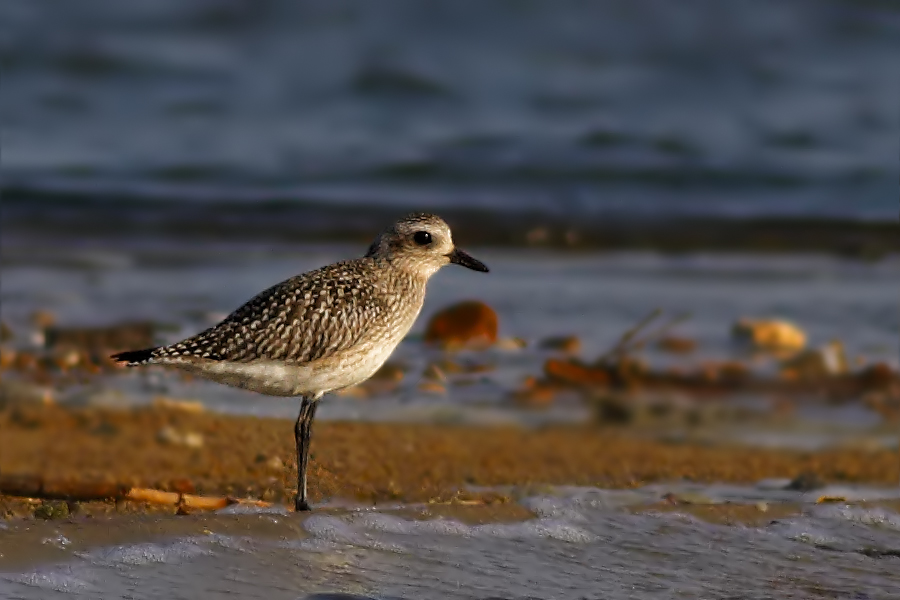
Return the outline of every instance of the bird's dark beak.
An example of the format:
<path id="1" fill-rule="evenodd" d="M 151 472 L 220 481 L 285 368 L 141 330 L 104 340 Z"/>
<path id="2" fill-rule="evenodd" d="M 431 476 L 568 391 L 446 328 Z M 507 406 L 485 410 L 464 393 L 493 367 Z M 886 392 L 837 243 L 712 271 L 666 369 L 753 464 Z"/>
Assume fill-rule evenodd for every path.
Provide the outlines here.
<path id="1" fill-rule="evenodd" d="M 448 256 L 451 263 L 457 264 L 476 271 L 485 272 L 489 272 L 488 267 L 484 264 L 463 251 L 455 248 Z"/>

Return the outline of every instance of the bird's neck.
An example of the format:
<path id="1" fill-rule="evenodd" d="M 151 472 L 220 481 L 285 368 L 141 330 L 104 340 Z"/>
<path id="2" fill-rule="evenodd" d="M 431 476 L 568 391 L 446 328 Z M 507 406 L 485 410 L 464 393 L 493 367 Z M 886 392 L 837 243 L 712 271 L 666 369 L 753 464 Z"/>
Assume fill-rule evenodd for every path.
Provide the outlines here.
<path id="1" fill-rule="evenodd" d="M 428 280 L 439 268 L 432 268 L 418 260 L 407 257 L 394 255 L 387 257 L 376 257 L 375 260 L 384 263 L 394 273 L 396 277 L 420 284 L 424 286 Z"/>

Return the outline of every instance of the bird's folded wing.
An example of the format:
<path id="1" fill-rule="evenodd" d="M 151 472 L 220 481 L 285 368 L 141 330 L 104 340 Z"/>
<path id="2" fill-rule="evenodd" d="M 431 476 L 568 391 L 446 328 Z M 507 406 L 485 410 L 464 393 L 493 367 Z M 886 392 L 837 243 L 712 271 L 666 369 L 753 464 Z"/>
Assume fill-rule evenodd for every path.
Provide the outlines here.
<path id="1" fill-rule="evenodd" d="M 370 285 L 366 285 L 364 275 L 351 264 L 338 263 L 285 281 L 262 292 L 236 310 L 219 324 L 179 343 L 155 349 L 151 362 L 163 362 L 181 357 L 244 362 L 262 359 L 301 363 L 328 357 L 355 346 L 385 313 L 386 308 Z"/>

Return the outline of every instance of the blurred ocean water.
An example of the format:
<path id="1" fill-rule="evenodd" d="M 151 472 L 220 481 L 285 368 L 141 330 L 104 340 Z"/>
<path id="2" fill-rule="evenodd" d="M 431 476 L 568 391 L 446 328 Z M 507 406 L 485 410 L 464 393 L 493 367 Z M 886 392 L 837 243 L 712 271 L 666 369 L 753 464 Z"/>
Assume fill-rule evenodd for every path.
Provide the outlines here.
<path id="1" fill-rule="evenodd" d="M 28 203 L 74 190 L 118 200 L 133 198 L 254 202 L 275 197 L 398 207 L 469 206 L 501 210 L 585 213 L 832 216 L 873 219 L 896 219 L 900 142 L 900 77 L 900 3 L 896 2 L 555 2 L 305 2 L 249 0 L 61 3 L 9 0 L 0 5 L 0 68 L 2 72 L 2 185 L 6 202 L 28 195 Z"/>

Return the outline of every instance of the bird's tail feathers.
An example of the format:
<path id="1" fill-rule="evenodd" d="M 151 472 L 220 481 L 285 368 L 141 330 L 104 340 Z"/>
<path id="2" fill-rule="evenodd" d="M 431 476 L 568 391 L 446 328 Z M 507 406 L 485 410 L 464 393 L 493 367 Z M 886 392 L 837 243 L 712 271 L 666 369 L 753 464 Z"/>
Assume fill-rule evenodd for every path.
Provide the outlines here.
<path id="1" fill-rule="evenodd" d="M 149 362 L 152 357 L 154 352 L 158 348 L 151 348 L 141 350 L 120 352 L 111 356 L 115 361 L 127 363 L 128 366 L 136 366 L 150 363 Z"/>

